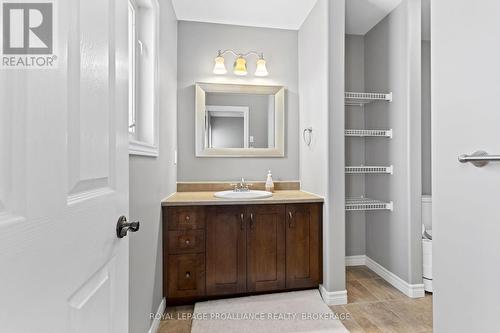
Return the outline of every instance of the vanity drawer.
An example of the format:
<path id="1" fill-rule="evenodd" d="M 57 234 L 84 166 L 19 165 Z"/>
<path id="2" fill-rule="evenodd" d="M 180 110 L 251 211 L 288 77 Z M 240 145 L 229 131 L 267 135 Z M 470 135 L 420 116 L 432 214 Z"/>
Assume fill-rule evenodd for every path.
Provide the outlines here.
<path id="1" fill-rule="evenodd" d="M 198 297 L 205 295 L 205 254 L 185 254 L 181 255 L 168 255 L 168 285 L 167 287 L 168 293 L 167 297 L 172 298 Z"/>
<path id="2" fill-rule="evenodd" d="M 185 230 L 183 231 L 168 231 L 168 252 L 171 254 L 196 253 L 205 252 L 205 230 Z"/>
<path id="3" fill-rule="evenodd" d="M 205 211 L 204 207 L 195 207 L 190 206 L 186 207 L 169 207 L 167 216 L 169 221 L 167 221 L 169 230 L 179 230 L 200 229 L 204 229 L 205 225 Z"/>

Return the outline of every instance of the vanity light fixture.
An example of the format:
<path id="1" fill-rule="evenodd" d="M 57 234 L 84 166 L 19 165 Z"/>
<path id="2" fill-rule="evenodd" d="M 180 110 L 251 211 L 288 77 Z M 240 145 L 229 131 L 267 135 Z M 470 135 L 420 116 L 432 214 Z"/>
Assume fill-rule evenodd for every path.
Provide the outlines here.
<path id="1" fill-rule="evenodd" d="M 233 71 L 235 75 L 242 76 L 246 76 L 248 73 L 246 64 L 246 60 L 244 57 L 240 56 L 239 55 L 235 61 Z"/>
<path id="2" fill-rule="evenodd" d="M 255 74 L 255 76 L 263 77 L 268 76 L 268 70 L 267 72 L 266 62 L 264 58 L 262 53 L 257 61 L 257 68 Z"/>
<path id="3" fill-rule="evenodd" d="M 219 53 L 217 57 L 215 59 L 215 65 L 213 71 L 214 74 L 223 75 L 227 73 L 227 70 L 225 66 L 225 62 L 224 58 L 220 52 L 219 50 Z"/>
<path id="4" fill-rule="evenodd" d="M 233 68 L 233 74 L 240 76 L 245 76 L 248 74 L 247 67 L 247 58 L 252 55 L 258 57 L 256 65 L 257 65 L 255 76 L 264 77 L 269 75 L 266 65 L 266 61 L 264 58 L 263 53 L 258 53 L 252 51 L 244 54 L 240 53 L 236 53 L 234 50 L 229 49 L 223 51 L 219 50 L 217 56 L 214 60 L 215 64 L 214 66 L 213 73 L 219 75 L 223 75 L 227 73 L 227 70 L 225 66 L 225 62 L 224 55 L 228 53 L 233 54 L 236 58 Z"/>

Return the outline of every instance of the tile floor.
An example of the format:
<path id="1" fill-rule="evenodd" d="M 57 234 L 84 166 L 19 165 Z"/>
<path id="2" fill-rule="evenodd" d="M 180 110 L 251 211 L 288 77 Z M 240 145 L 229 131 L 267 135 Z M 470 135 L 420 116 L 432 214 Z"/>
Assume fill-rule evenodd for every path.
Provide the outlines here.
<path id="1" fill-rule="evenodd" d="M 423 298 L 413 299 L 407 297 L 365 266 L 347 267 L 347 279 L 348 305 L 330 307 L 336 313 L 350 313 L 350 318 L 342 321 L 350 332 L 370 332 L 425 333 L 432 332 L 432 295 L 428 294 Z"/>
<path id="2" fill-rule="evenodd" d="M 190 333 L 191 329 L 191 319 L 184 319 L 187 315 L 192 313 L 194 309 L 194 305 L 188 305 L 186 306 L 171 307 L 166 309 L 167 318 L 173 318 L 171 319 L 162 320 L 158 333 Z"/>
<path id="3" fill-rule="evenodd" d="M 358 333 L 379 333 L 427 333 L 432 332 L 432 295 L 428 294 L 424 298 L 416 299 L 410 299 L 389 284 L 365 266 L 358 266 L 354 267 L 347 267 L 347 277 L 348 305 L 334 306 L 330 308 L 342 318 L 346 317 L 342 322 L 350 332 Z M 193 305 L 167 308 L 166 313 L 170 319 L 162 320 L 158 333 L 189 333 L 191 328 L 191 321 L 187 316 L 193 312 Z"/>

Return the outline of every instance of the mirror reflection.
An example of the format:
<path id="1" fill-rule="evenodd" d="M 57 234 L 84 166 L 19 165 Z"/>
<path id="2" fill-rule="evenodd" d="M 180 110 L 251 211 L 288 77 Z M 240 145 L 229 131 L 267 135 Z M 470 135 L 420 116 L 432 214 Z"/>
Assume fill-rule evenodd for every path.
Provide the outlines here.
<path id="1" fill-rule="evenodd" d="M 241 94 L 217 92 L 211 92 L 206 94 L 205 139 L 205 146 L 209 148 L 274 148 L 275 144 L 275 96 L 267 94 Z"/>

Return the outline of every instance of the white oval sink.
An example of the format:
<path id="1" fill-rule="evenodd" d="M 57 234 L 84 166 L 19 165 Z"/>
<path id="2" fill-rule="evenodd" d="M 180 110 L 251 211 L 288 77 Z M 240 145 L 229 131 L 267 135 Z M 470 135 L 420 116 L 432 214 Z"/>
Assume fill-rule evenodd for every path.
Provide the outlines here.
<path id="1" fill-rule="evenodd" d="M 242 200 L 255 199 L 260 199 L 272 197 L 273 194 L 271 192 L 255 190 L 244 191 L 242 192 L 238 192 L 231 190 L 227 191 L 215 192 L 214 197 L 225 199 L 238 199 Z"/>

